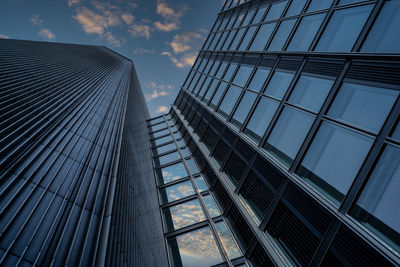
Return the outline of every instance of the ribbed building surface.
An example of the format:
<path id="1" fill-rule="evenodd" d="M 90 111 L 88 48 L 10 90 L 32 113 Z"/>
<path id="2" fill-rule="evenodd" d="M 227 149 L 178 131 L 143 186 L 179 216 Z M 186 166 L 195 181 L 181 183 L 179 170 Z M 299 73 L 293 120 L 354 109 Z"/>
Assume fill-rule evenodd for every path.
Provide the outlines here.
<path id="1" fill-rule="evenodd" d="M 105 263 L 107 253 L 118 266 L 147 264 L 152 247 L 145 248 L 135 241 L 134 224 L 137 228 L 150 229 L 146 237 L 154 240 L 153 247 L 166 250 L 162 242 L 155 241 L 163 237 L 152 225 L 136 223 L 135 213 L 123 198 L 135 199 L 135 194 L 124 189 L 135 191 L 134 185 L 125 188 L 127 170 L 132 181 L 137 175 L 152 171 L 151 167 L 141 166 L 132 172 L 128 167 L 129 155 L 121 162 L 121 154 L 125 156 L 129 149 L 139 149 L 143 155 L 150 155 L 148 139 L 142 137 L 144 130 L 137 132 L 134 126 L 144 124 L 149 115 L 132 62 L 103 47 L 8 40 L 0 40 L 0 265 L 5 266 L 53 265 L 86 266 Z M 166 259 L 158 256 L 154 265 L 164 266 Z M 132 257 L 134 250 L 136 254 L 144 254 L 140 260 Z M 153 214 L 151 208 L 144 207 L 146 213 Z M 157 197 L 154 192 L 146 197 Z M 156 208 L 154 216 L 160 216 Z M 120 176 L 116 176 L 120 165 Z"/>

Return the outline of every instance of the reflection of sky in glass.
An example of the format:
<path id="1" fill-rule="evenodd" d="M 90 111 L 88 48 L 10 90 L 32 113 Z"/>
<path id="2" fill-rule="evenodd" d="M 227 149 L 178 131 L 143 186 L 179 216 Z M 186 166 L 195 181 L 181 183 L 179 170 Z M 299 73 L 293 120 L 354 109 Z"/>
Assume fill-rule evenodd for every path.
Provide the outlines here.
<path id="1" fill-rule="evenodd" d="M 165 183 L 171 182 L 178 179 L 188 176 L 186 169 L 184 167 L 183 163 L 178 163 L 161 169 L 157 171 L 157 176 L 162 184 L 162 180 Z"/>
<path id="2" fill-rule="evenodd" d="M 215 265 L 223 261 L 219 252 L 214 238 L 208 226 L 203 228 L 187 233 L 178 236 L 169 240 L 170 252 L 172 252 L 171 258 L 174 260 L 173 266 L 198 267 Z"/>
<path id="3" fill-rule="evenodd" d="M 232 259 L 242 256 L 239 250 L 237 245 L 233 239 L 233 238 L 224 221 L 222 221 L 215 224 L 218 234 L 219 237 L 223 245 L 225 250 L 227 253 L 229 258 Z"/>
<path id="4" fill-rule="evenodd" d="M 165 145 L 161 146 L 156 149 L 154 149 L 154 155 L 160 154 L 165 152 L 170 151 L 176 148 L 176 147 L 174 143 L 172 143 Z"/>
<path id="5" fill-rule="evenodd" d="M 174 201 L 194 194 L 195 192 L 191 184 L 190 180 L 177 184 L 161 189 L 160 188 L 160 193 L 162 197 L 162 202 L 164 203 Z"/>
<path id="6" fill-rule="evenodd" d="M 197 176 L 199 177 L 195 177 L 194 180 L 199 191 L 202 192 L 208 190 L 208 188 L 202 176 Z"/>
<path id="7" fill-rule="evenodd" d="M 206 218 L 200 206 L 198 199 L 195 199 L 190 201 L 167 208 L 163 210 L 164 216 L 168 230 L 175 230 L 205 220 Z"/>
<path id="8" fill-rule="evenodd" d="M 185 163 L 187 163 L 192 174 L 195 174 L 199 172 L 199 171 L 196 165 L 193 160 L 194 159 L 189 159 L 185 161 L 187 162 Z"/>
<path id="9" fill-rule="evenodd" d="M 167 164 L 180 159 L 180 156 L 178 152 L 173 152 L 166 155 L 160 157 L 156 159 L 155 158 L 156 163 L 160 164 L 161 165 Z"/>
<path id="10" fill-rule="evenodd" d="M 214 200 L 211 195 L 207 195 L 203 196 L 203 199 L 207 209 L 211 217 L 216 217 L 221 215 L 221 214 L 217 206 L 216 205 Z"/>
<path id="11" fill-rule="evenodd" d="M 160 145 L 162 144 L 173 140 L 171 136 L 169 135 L 158 139 L 156 139 L 153 141 L 156 146 Z"/>

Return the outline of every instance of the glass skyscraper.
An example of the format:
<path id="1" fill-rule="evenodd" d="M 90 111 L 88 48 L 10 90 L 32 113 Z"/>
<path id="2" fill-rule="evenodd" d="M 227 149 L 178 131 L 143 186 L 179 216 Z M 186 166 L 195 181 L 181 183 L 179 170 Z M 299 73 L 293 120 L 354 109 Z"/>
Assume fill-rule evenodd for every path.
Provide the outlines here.
<path id="1" fill-rule="evenodd" d="M 0 40 L 0 150 L 0 265 L 47 265 L 210 266 L 395 266 L 400 264 L 400 39 L 397 29 L 400 25 L 400 1 L 311 0 L 249 1 L 226 0 L 197 58 L 168 114 L 150 119 L 132 62 L 102 47 L 82 46 Z"/>

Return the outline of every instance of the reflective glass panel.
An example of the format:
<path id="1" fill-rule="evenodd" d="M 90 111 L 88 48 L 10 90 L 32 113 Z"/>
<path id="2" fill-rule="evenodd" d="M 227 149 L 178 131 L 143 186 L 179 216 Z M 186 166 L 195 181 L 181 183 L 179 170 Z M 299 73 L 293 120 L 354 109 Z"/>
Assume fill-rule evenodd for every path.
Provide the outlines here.
<path id="1" fill-rule="evenodd" d="M 223 261 L 216 244 L 215 240 L 209 227 L 208 226 L 190 232 L 179 235 L 168 240 L 168 244 L 169 252 L 172 264 L 173 267 L 190 267 L 211 266 L 222 262 Z"/>
<path id="2" fill-rule="evenodd" d="M 268 126 L 274 115 L 279 104 L 278 102 L 265 98 L 261 98 L 261 99 L 256 108 L 244 132 L 250 137 L 257 142 L 259 142 L 264 134 Z"/>
<path id="3" fill-rule="evenodd" d="M 318 113 L 328 94 L 333 84 L 333 80 L 329 80 L 310 76 L 306 74 L 302 74 L 297 83 L 289 98 L 289 103 L 293 104 L 300 107 L 307 109 L 316 113 Z"/>
<path id="4" fill-rule="evenodd" d="M 253 69 L 254 68 L 247 65 L 241 65 L 238 70 L 232 82 L 243 87 L 246 83 Z"/>
<path id="5" fill-rule="evenodd" d="M 231 63 L 228 68 L 223 78 L 225 81 L 229 82 L 237 66 L 237 64 L 235 63 Z"/>
<path id="6" fill-rule="evenodd" d="M 164 120 L 164 119 L 162 116 L 157 118 L 151 120 L 151 121 L 148 122 L 152 125 L 165 121 Z"/>
<path id="7" fill-rule="evenodd" d="M 171 182 L 188 176 L 188 174 L 182 162 L 157 170 L 156 172 L 159 183 L 159 184 L 163 184 Z"/>
<path id="8" fill-rule="evenodd" d="M 189 149 L 183 148 L 185 149 L 181 149 L 182 156 L 185 158 L 190 156 L 191 155 L 188 150 Z"/>
<path id="9" fill-rule="evenodd" d="M 234 28 L 235 28 L 240 26 L 243 19 L 245 15 L 246 14 L 243 13 L 239 14 L 239 15 L 236 22 L 235 23 Z"/>
<path id="10" fill-rule="evenodd" d="M 292 20 L 288 20 L 282 21 L 269 46 L 267 50 L 270 51 L 278 51 L 282 50 L 283 47 L 295 23 L 297 19 L 290 19 Z"/>
<path id="11" fill-rule="evenodd" d="M 189 170 L 190 170 L 192 175 L 197 174 L 199 171 L 199 169 L 198 169 L 196 164 L 194 163 L 193 159 L 188 159 L 187 161 L 186 159 L 187 166 L 188 164 Z"/>
<path id="12" fill-rule="evenodd" d="M 160 189 L 160 194 L 161 204 L 163 204 L 177 200 L 193 195 L 195 192 L 193 188 L 190 180 L 181 183 L 170 186 Z"/>
<path id="13" fill-rule="evenodd" d="M 227 85 L 226 83 L 222 82 L 219 85 L 219 86 L 214 95 L 210 104 L 210 106 L 214 108 L 218 103 L 222 96 L 223 92 L 224 92 Z"/>
<path id="14" fill-rule="evenodd" d="M 179 229 L 196 223 L 205 220 L 206 218 L 202 210 L 198 198 L 193 200 L 189 201 L 167 208 L 163 209 L 164 220 L 166 229 L 167 231 L 171 231 Z"/>
<path id="15" fill-rule="evenodd" d="M 167 136 L 157 139 L 156 139 L 152 141 L 156 147 L 157 146 L 158 146 L 165 143 L 169 142 L 173 140 L 171 136 L 172 135 L 167 135 Z"/>
<path id="16" fill-rule="evenodd" d="M 303 17 L 300 24 L 297 29 L 288 46 L 287 51 L 308 51 L 311 44 L 324 18 L 326 13 L 319 14 Z"/>
<path id="17" fill-rule="evenodd" d="M 267 6 L 263 6 L 265 7 L 260 7 L 257 11 L 257 13 L 254 18 L 253 20 L 253 24 L 258 23 L 261 21 L 265 13 Z"/>
<path id="18" fill-rule="evenodd" d="M 180 156 L 178 152 L 173 152 L 168 154 L 154 159 L 156 166 L 163 165 L 180 159 Z"/>
<path id="19" fill-rule="evenodd" d="M 203 199 L 207 209 L 211 217 L 216 217 L 221 215 L 221 213 L 218 208 L 213 198 L 213 197 L 209 194 L 203 196 Z"/>
<path id="20" fill-rule="evenodd" d="M 231 43 L 234 36 L 235 30 L 231 30 L 228 32 L 228 36 L 221 49 L 222 50 L 228 50 L 228 48 Z"/>
<path id="21" fill-rule="evenodd" d="M 256 71 L 249 85 L 248 84 L 248 88 L 257 92 L 259 92 L 261 91 L 266 80 L 269 74 L 271 69 L 269 68 L 259 67 Z"/>
<path id="22" fill-rule="evenodd" d="M 256 99 L 257 96 L 258 95 L 249 91 L 246 91 L 237 108 L 232 118 L 232 123 L 236 126 L 240 128 L 248 114 Z"/>
<path id="23" fill-rule="evenodd" d="M 398 26 L 400 25 L 400 0 L 393 0 L 391 1 L 386 1 L 378 17 L 369 33 L 367 38 L 362 47 L 361 51 L 376 52 L 400 52 L 400 38 Z"/>
<path id="24" fill-rule="evenodd" d="M 323 122 L 303 160 L 297 173 L 318 190 L 334 202 L 337 203 L 342 201 L 360 168 L 372 144 L 373 139 L 349 130 L 328 122 Z"/>
<path id="25" fill-rule="evenodd" d="M 273 75 L 266 89 L 265 94 L 267 95 L 278 99 L 281 100 L 285 94 L 293 78 L 294 74 L 277 70 Z"/>
<path id="26" fill-rule="evenodd" d="M 265 21 L 268 21 L 278 19 L 280 18 L 286 6 L 287 2 L 288 1 L 283 1 L 281 2 L 275 3 L 271 6 L 265 19 Z"/>
<path id="27" fill-rule="evenodd" d="M 257 28 L 257 26 L 253 26 L 249 28 L 248 29 L 245 36 L 244 37 L 238 49 L 239 50 L 246 50 L 252 37 L 253 37 L 254 33 Z"/>
<path id="28" fill-rule="evenodd" d="M 167 127 L 166 123 L 161 123 L 153 126 L 151 126 L 153 132 L 154 131 L 160 130 Z"/>
<path id="29" fill-rule="evenodd" d="M 250 10 L 247 14 L 243 22 L 243 25 L 247 25 L 251 24 L 255 11 L 254 9 L 252 10 Z"/>
<path id="30" fill-rule="evenodd" d="M 199 191 L 200 192 L 202 192 L 208 190 L 208 187 L 205 182 L 202 176 L 201 175 L 196 177 L 195 176 L 194 180 Z"/>
<path id="31" fill-rule="evenodd" d="M 307 1 L 308 0 L 292 0 L 292 1 L 287 12 L 286 13 L 286 17 L 297 15 L 299 15 L 301 12 L 304 6 Z"/>
<path id="32" fill-rule="evenodd" d="M 398 122 L 391 135 L 391 137 L 395 139 L 400 140 L 400 123 Z"/>
<path id="33" fill-rule="evenodd" d="M 236 36 L 235 36 L 233 41 L 231 45 L 229 50 L 236 50 L 238 46 L 238 45 L 240 42 L 246 28 L 242 28 L 238 29 Z"/>
<path id="34" fill-rule="evenodd" d="M 400 214 L 399 210 L 400 196 L 399 192 L 400 186 L 400 149 L 391 145 L 387 145 L 372 173 L 368 180 L 366 185 L 361 194 L 354 209 L 350 213 L 359 220 L 363 224 L 381 238 L 386 241 L 398 251 L 400 251 Z"/>
<path id="35" fill-rule="evenodd" d="M 327 9 L 331 6 L 333 0 L 312 0 L 307 10 L 309 12 L 318 10 Z"/>
<path id="36" fill-rule="evenodd" d="M 276 23 L 275 22 L 273 23 L 265 24 L 261 25 L 261 26 L 249 49 L 249 50 L 254 51 L 260 51 L 264 50 L 265 47 L 275 27 Z"/>
<path id="37" fill-rule="evenodd" d="M 314 120 L 313 116 L 289 107 L 285 107 L 278 119 L 269 137 L 265 146 L 266 150 L 288 167 L 290 166 L 297 154 Z"/>
<path id="38" fill-rule="evenodd" d="M 216 72 L 216 77 L 219 78 L 221 78 L 222 75 L 225 70 L 228 63 L 226 62 L 222 62 L 219 68 L 217 74 Z"/>
<path id="39" fill-rule="evenodd" d="M 239 87 L 232 85 L 231 85 L 228 90 L 218 110 L 218 114 L 219 112 L 224 118 L 228 117 L 237 101 L 242 91 L 243 90 Z"/>
<path id="40" fill-rule="evenodd" d="M 175 143 L 173 141 L 172 143 L 165 145 L 159 147 L 155 149 L 153 149 L 153 154 L 156 155 L 164 153 L 168 151 L 170 151 L 174 149 L 176 149 Z"/>
<path id="41" fill-rule="evenodd" d="M 230 259 L 234 259 L 238 257 L 243 256 L 242 255 L 228 228 L 225 222 L 221 221 L 214 224 L 217 230 L 218 235 L 229 258 Z"/>
<path id="42" fill-rule="evenodd" d="M 398 91 L 350 83 L 343 83 L 328 113 L 333 118 L 353 124 L 362 128 L 377 132 L 379 131 L 398 95 Z"/>
<path id="43" fill-rule="evenodd" d="M 214 79 L 211 84 L 204 98 L 205 103 L 206 101 L 207 103 L 208 99 L 209 101 L 212 94 L 215 90 L 216 85 L 217 87 L 218 81 L 217 79 Z"/>
<path id="44" fill-rule="evenodd" d="M 339 10 L 335 11 L 321 37 L 319 41 L 315 50 L 318 51 L 341 52 L 347 52 L 351 50 L 363 27 L 372 9 L 373 5 L 367 5 L 365 6 L 361 6 Z"/>

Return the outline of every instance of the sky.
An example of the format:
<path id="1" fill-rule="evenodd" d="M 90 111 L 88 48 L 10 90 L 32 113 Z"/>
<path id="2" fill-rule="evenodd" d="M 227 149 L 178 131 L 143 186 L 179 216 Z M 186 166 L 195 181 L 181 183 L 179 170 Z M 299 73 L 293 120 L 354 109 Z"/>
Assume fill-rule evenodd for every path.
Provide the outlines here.
<path id="1" fill-rule="evenodd" d="M 221 8 L 223 1 L 219 0 L 91 0 L 0 0 L 0 38 L 5 38 L 96 45 L 105 46 L 131 59 L 134 63 L 151 115 L 154 116 L 168 111 L 195 59 L 197 54 Z"/>

